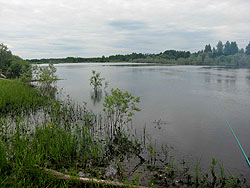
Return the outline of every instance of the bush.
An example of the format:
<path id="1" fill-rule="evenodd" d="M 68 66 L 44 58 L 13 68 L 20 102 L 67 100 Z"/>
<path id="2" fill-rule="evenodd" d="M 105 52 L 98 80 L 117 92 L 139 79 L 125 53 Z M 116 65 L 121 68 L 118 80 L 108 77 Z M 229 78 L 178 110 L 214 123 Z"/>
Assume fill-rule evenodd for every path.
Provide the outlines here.
<path id="1" fill-rule="evenodd" d="M 105 79 L 101 77 L 101 73 L 99 72 L 94 71 L 96 70 L 92 70 L 92 75 L 90 79 L 90 85 L 92 86 L 96 93 L 97 89 L 100 89 L 98 88 L 102 87 L 102 81 Z M 105 85 L 106 87 L 106 84 Z"/>
<path id="2" fill-rule="evenodd" d="M 118 87 L 117 89 L 111 89 L 111 95 L 107 95 L 104 100 L 103 107 L 104 105 L 103 111 L 105 112 L 107 119 L 109 127 L 110 125 L 111 131 L 111 135 L 115 135 L 120 133 L 122 126 L 126 124 L 131 121 L 135 111 L 140 111 L 140 109 L 135 104 L 140 102 L 140 97 L 135 97 L 126 91 L 126 92 L 121 91 Z"/>
<path id="3" fill-rule="evenodd" d="M 56 69 L 53 64 L 50 63 L 48 66 L 34 66 L 33 68 L 33 72 L 34 78 L 35 80 L 40 82 L 42 83 L 42 87 L 48 88 L 51 84 L 55 83 L 57 80 L 58 79 L 55 73 L 56 73 Z"/>
<path id="4" fill-rule="evenodd" d="M 31 67 L 30 63 L 24 60 L 17 56 L 13 55 L 6 45 L 2 44 L 0 44 L 0 72 L 4 72 L 2 73 L 8 77 L 6 78 L 20 78 L 23 74 L 23 78 L 27 79 L 26 80 L 31 78 L 32 73 L 31 71 Z"/>

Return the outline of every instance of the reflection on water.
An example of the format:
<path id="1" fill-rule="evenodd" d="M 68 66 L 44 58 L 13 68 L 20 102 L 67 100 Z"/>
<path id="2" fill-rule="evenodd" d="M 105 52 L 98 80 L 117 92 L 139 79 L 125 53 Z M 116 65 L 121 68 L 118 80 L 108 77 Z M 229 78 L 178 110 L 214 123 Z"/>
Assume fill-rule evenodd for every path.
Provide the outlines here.
<path id="1" fill-rule="evenodd" d="M 64 80 L 58 81 L 58 87 L 64 88 L 64 92 L 80 103 L 85 100 L 88 104 L 88 107 L 95 112 L 101 112 L 102 108 L 102 104 L 105 97 L 105 91 L 99 92 L 95 94 L 89 84 L 89 79 L 93 70 L 100 72 L 105 79 L 109 81 L 109 89 L 116 88 L 129 91 L 132 95 L 141 97 L 140 107 L 143 111 L 137 112 L 133 121 L 133 126 L 136 127 L 138 135 L 143 130 L 145 126 L 148 134 L 158 143 L 159 149 L 164 144 L 174 147 L 173 154 L 180 160 L 184 158 L 188 161 L 192 161 L 194 165 L 200 159 L 202 168 L 208 167 L 212 157 L 214 157 L 223 163 L 224 167 L 234 173 L 242 173 L 249 176 L 250 171 L 242 154 L 225 122 L 225 118 L 229 121 L 246 153 L 250 152 L 249 136 L 250 130 L 250 70 L 246 69 L 237 69 L 217 67 L 181 66 L 169 66 L 124 64 L 120 64 L 123 66 L 114 66 L 119 64 L 109 63 L 100 64 L 96 63 L 89 63 L 87 64 L 70 64 L 57 65 L 58 76 Z"/>
<path id="2" fill-rule="evenodd" d="M 101 103 L 99 102 L 101 101 L 103 96 L 102 91 L 101 89 L 97 89 L 99 90 L 94 90 L 90 92 L 91 99 L 93 103 L 94 107 L 97 103 Z"/>
<path id="3" fill-rule="evenodd" d="M 250 70 L 248 70 L 248 75 L 247 73 L 246 79 L 248 83 L 249 89 L 250 87 Z M 249 90 L 249 92 L 250 92 L 250 91 Z"/>

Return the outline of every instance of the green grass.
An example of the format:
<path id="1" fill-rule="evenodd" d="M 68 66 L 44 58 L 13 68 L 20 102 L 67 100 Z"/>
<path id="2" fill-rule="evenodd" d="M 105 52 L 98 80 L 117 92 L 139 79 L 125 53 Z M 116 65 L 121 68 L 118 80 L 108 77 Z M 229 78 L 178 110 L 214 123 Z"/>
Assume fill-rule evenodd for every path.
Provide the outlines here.
<path id="1" fill-rule="evenodd" d="M 39 90 L 32 87 L 16 80 L 1 80 L 0 78 L 0 113 L 18 113 L 24 111 L 30 110 L 32 109 L 33 110 L 41 105 L 46 101 L 45 97 L 41 95 Z"/>
<path id="2" fill-rule="evenodd" d="M 55 100 L 55 98 L 50 98 L 40 92 L 39 88 L 35 88 L 17 81 L 4 80 L 0 80 L 1 111 L 0 122 L 0 187 L 61 187 L 78 186 L 78 183 L 58 180 L 43 173 L 41 167 L 50 168 L 65 173 L 73 175 L 77 175 L 80 170 L 89 174 L 88 177 L 102 177 L 105 168 L 108 164 L 109 156 L 108 155 L 109 151 L 105 149 L 107 144 L 98 140 L 98 136 L 94 130 L 96 123 L 96 116 L 85 108 L 85 106 L 76 105 L 69 98 L 64 101 Z M 39 111 L 34 110 L 39 108 Z"/>
<path id="3" fill-rule="evenodd" d="M 60 127 L 53 127 L 46 125 L 37 128 L 33 131 L 29 133 L 22 131 L 22 125 L 16 127 L 11 136 L 7 139 L 3 136 L 0 137 L 0 187 L 22 187 L 31 186 L 45 187 L 50 185 L 58 185 L 65 187 L 71 185 L 67 181 L 64 186 L 62 185 L 62 181 L 49 178 L 46 174 L 44 174 L 40 167 L 44 167 L 53 169 L 64 172 L 64 169 L 67 169 L 69 174 L 77 175 L 78 164 L 85 165 L 93 163 L 98 167 L 97 156 L 99 156 L 99 148 L 96 144 L 92 144 L 81 137 L 79 137 L 75 134 Z M 85 132 L 82 136 L 91 138 L 91 135 Z M 98 158 L 98 162 L 100 163 L 102 159 Z M 86 168 L 84 170 L 92 170 Z"/>

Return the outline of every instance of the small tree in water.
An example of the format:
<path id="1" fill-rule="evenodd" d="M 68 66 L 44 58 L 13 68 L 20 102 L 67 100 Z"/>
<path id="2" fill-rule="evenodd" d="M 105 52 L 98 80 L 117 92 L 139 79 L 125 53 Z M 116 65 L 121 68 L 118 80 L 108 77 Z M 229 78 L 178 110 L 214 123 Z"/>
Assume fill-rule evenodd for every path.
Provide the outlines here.
<path id="1" fill-rule="evenodd" d="M 132 121 L 132 116 L 134 115 L 135 111 L 140 111 L 140 109 L 135 105 L 140 102 L 140 97 L 135 97 L 126 91 L 126 92 L 121 91 L 118 87 L 117 89 L 111 89 L 111 95 L 107 95 L 104 100 L 103 107 L 104 105 L 103 111 L 105 112 L 110 130 L 111 136 L 114 135 L 114 136 L 120 134 L 121 132 L 122 127 L 129 122 Z"/>
<path id="2" fill-rule="evenodd" d="M 96 70 L 92 70 L 92 75 L 90 79 L 90 85 L 92 86 L 95 91 L 95 92 L 100 88 L 102 87 L 102 81 L 105 80 L 105 79 L 101 77 L 101 73 L 99 72 L 94 71 Z"/>
<path id="3" fill-rule="evenodd" d="M 33 69 L 33 78 L 37 81 L 41 83 L 41 88 L 44 95 L 53 96 L 55 96 L 56 88 L 51 86 L 53 84 L 58 80 L 56 73 L 56 69 L 53 64 L 50 63 L 48 66 L 34 66 Z"/>
<path id="4" fill-rule="evenodd" d="M 52 84 L 56 82 L 58 78 L 57 79 L 56 73 L 56 69 L 53 64 L 50 63 L 48 66 L 35 66 L 33 67 L 33 71 L 34 79 L 37 81 L 41 82 L 43 87 L 48 87 Z"/>

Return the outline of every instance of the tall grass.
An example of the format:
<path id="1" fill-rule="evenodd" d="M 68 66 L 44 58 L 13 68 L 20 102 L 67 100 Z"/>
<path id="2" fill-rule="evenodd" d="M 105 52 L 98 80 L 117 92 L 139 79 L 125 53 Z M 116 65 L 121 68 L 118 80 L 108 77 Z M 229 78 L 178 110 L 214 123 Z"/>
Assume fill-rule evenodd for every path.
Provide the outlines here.
<path id="1" fill-rule="evenodd" d="M 23 111 L 31 110 L 42 105 L 46 99 L 45 97 L 41 95 L 39 90 L 34 88 L 32 88 L 28 85 L 24 83 L 20 82 L 16 80 L 15 81 L 11 80 L 1 80 L 0 78 L 0 112 L 1 114 L 8 113 L 19 113 Z"/>
<path id="2" fill-rule="evenodd" d="M 70 98 L 63 101 L 57 100 L 54 98 L 49 98 L 47 94 L 43 95 L 39 90 L 39 88 L 35 88 L 17 81 L 0 80 L 1 111 L 0 122 L 0 187 L 37 187 L 66 186 L 76 185 L 71 182 L 64 182 L 60 180 L 56 180 L 44 174 L 41 168 L 45 167 L 73 175 L 77 175 L 79 171 L 84 171 L 90 177 L 104 177 L 106 167 L 109 163 L 111 158 L 110 146 L 118 143 L 110 143 L 106 140 L 104 135 L 99 135 L 100 131 L 96 131 L 97 123 L 101 124 L 96 115 L 87 110 L 85 106 L 74 104 Z M 118 153 L 124 153 L 122 149 Z"/>
<path id="3" fill-rule="evenodd" d="M 49 168 L 64 172 L 65 168 L 68 173 L 75 175 L 78 168 L 84 169 L 84 170 L 89 172 L 91 177 L 92 169 L 102 165 L 103 152 L 102 145 L 98 141 L 94 141 L 92 133 L 84 126 L 78 126 L 78 131 L 74 131 L 74 129 L 67 126 L 54 126 L 54 122 L 48 123 L 45 121 L 36 125 L 35 129 L 28 131 L 25 126 L 26 121 L 17 121 L 16 126 L 8 127 L 12 130 L 5 129 L 5 126 L 9 126 L 6 122 L 7 117 L 1 117 L 0 152 L 0 187 L 14 187 L 39 186 L 44 187 L 49 185 L 52 183 L 53 187 L 62 181 L 55 182 L 55 184 L 45 177 L 41 169 L 43 167 Z"/>

